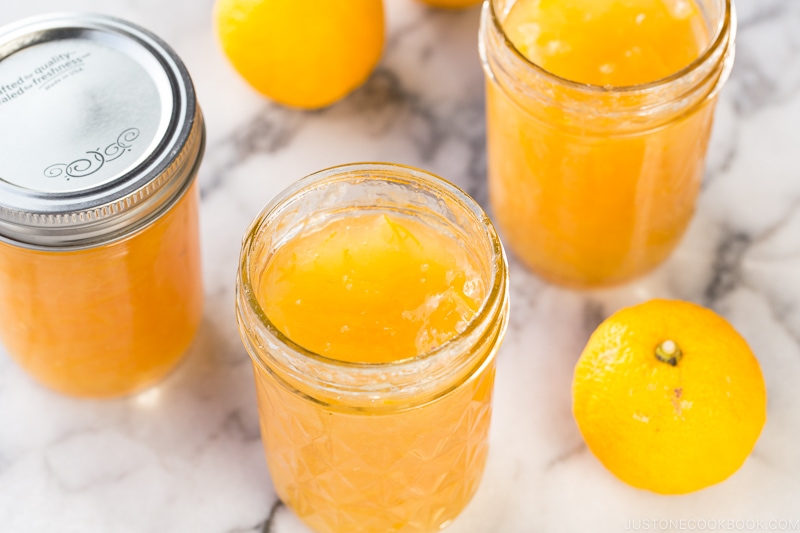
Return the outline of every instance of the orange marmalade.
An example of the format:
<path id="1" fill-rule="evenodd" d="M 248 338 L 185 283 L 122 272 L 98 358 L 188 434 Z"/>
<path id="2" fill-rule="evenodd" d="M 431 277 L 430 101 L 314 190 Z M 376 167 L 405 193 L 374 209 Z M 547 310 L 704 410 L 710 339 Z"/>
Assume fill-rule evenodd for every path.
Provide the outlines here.
<path id="1" fill-rule="evenodd" d="M 258 299 L 273 324 L 285 335 L 300 345 L 321 355 L 342 361 L 369 363 L 391 362 L 416 356 L 434 349 L 459 333 L 474 316 L 484 296 L 484 290 L 476 265 L 464 248 L 422 222 L 384 213 L 343 217 L 300 235 L 277 250 L 266 266 Z"/>
<path id="2" fill-rule="evenodd" d="M 473 201 L 446 182 L 417 170 L 391 165 L 367 164 L 334 168 L 306 179 L 265 210 L 244 242 L 237 307 L 243 341 L 253 357 L 263 439 L 268 463 L 278 495 L 308 524 L 319 532 L 434 532 L 449 523 L 464 507 L 477 489 L 486 459 L 495 355 L 505 326 L 507 307 L 503 253 L 488 221 Z"/>
<path id="3" fill-rule="evenodd" d="M 195 180 L 205 147 L 204 121 L 187 70 L 172 49 L 152 33 L 119 19 L 90 14 L 56 13 L 31 18 L 0 28 L 0 141 L 4 151 L 0 163 L 0 339 L 8 352 L 27 373 L 47 387 L 73 396 L 97 398 L 127 395 L 154 384 L 176 366 L 190 344 L 201 319 L 203 294 L 200 266 L 198 215 L 199 193 Z"/>
<path id="4" fill-rule="evenodd" d="M 487 130 L 490 199 L 498 224 L 514 251 L 528 267 L 550 281 L 576 287 L 612 285 L 639 276 L 662 262 L 677 244 L 691 219 L 700 185 L 717 92 L 726 79 L 732 60 L 733 35 L 729 4 L 720 0 L 547 0 L 493 0 L 484 7 L 481 35 L 481 50 L 487 77 Z"/>
<path id="5" fill-rule="evenodd" d="M 43 384 L 59 392 L 82 397 L 112 397 L 135 392 L 155 383 L 173 369 L 191 343 L 200 321 L 203 300 L 198 229 L 198 197 L 196 187 L 192 188 L 170 211 L 144 230 L 124 240 L 86 250 L 63 252 L 30 250 L 0 242 L 0 335 L 5 346 L 22 367 Z"/>

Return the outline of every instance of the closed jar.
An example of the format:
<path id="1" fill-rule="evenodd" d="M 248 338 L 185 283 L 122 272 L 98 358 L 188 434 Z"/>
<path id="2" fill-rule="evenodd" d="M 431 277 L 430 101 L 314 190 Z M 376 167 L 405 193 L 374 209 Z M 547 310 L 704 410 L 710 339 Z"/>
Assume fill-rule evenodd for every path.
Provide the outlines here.
<path id="1" fill-rule="evenodd" d="M 730 0 L 634 0 L 623 2 L 528 3 L 534 7 L 576 5 L 630 5 L 678 11 L 680 16 L 694 15 L 692 25 L 681 21 L 689 35 L 647 30 L 647 24 L 666 16 L 632 12 L 628 22 L 637 32 L 617 31 L 616 20 L 597 26 L 597 35 L 580 36 L 586 43 L 586 55 L 599 54 L 609 40 L 631 40 L 623 58 L 633 64 L 645 47 L 636 45 L 635 36 L 651 44 L 655 41 L 670 53 L 678 48 L 677 40 L 691 41 L 698 46 L 697 55 L 678 70 L 663 70 L 657 79 L 636 82 L 636 74 L 656 60 L 639 58 L 642 65 L 630 67 L 631 77 L 619 76 L 620 84 L 578 81 L 555 74 L 521 52 L 521 38 L 509 30 L 544 39 L 550 29 L 545 23 L 562 23 L 566 17 L 588 20 L 598 14 L 564 10 L 541 24 L 510 22 L 518 3 L 528 0 L 488 0 L 483 7 L 479 44 L 486 80 L 488 179 L 491 207 L 504 240 L 527 267 L 545 279 L 566 286 L 585 288 L 615 285 L 644 274 L 664 261 L 680 240 L 691 220 L 700 188 L 717 97 L 730 72 L 734 55 L 735 17 Z M 541 41 L 541 58 L 554 57 L 571 48 L 563 40 Z M 585 79 L 612 79 L 617 63 L 606 63 Z M 575 56 L 575 61 L 565 61 L 564 69 L 577 78 L 586 56 Z"/>
<path id="2" fill-rule="evenodd" d="M 154 384 L 176 366 L 193 339 L 203 310 L 198 227 L 198 189 L 195 180 L 206 136 L 189 74 L 180 60 L 164 42 L 142 28 L 106 16 L 65 13 L 27 19 L 0 29 L 0 142 L 6 154 L 0 162 L 0 339 L 8 352 L 35 380 L 56 391 L 80 397 L 112 397 L 132 393 Z"/>
<path id="3" fill-rule="evenodd" d="M 507 324 L 508 302 L 507 270 L 503 249 L 488 219 L 474 201 L 456 187 L 421 170 L 390 164 L 368 163 L 331 168 L 305 178 L 274 199 L 254 221 L 243 242 L 237 286 L 236 308 L 241 336 L 253 362 L 263 442 L 272 479 L 280 498 L 317 532 L 433 532 L 449 524 L 475 494 L 486 460 L 496 355 Z M 395 301 L 411 301 L 423 287 L 440 283 L 451 285 L 425 297 L 422 304 L 396 313 Z M 467 269 L 440 269 L 440 258 L 459 256 L 470 263 Z M 417 335 L 407 335 L 403 326 L 421 314 L 425 323 Z M 471 309 L 463 322 L 453 324 L 451 312 L 462 304 Z M 290 267 L 271 268 L 285 257 L 297 259 Z M 291 306 L 308 304 L 292 323 Z M 302 292 L 301 284 L 314 284 L 311 290 Z M 417 343 L 404 351 L 408 337 Z"/>

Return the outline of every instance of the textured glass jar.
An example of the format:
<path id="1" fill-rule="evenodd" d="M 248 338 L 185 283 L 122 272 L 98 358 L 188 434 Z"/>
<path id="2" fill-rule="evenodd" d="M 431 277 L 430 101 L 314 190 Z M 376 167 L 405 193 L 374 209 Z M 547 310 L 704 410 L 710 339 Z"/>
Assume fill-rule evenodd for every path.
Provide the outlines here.
<path id="1" fill-rule="evenodd" d="M 591 287 L 618 284 L 643 274 L 661 263 L 677 245 L 692 217 L 703 174 L 705 156 L 718 92 L 729 75 L 734 55 L 735 19 L 730 0 L 698 0 L 707 25 L 709 44 L 691 65 L 661 80 L 634 86 L 612 87 L 583 84 L 563 79 L 532 63 L 517 50 L 504 31 L 502 22 L 515 0 L 488 0 L 483 7 L 479 46 L 487 81 L 487 125 L 489 193 L 495 218 L 507 244 L 529 268 L 547 280 L 574 287 Z"/>
<path id="2" fill-rule="evenodd" d="M 205 136 L 202 117 L 188 73 L 171 48 L 150 33 L 126 22 L 103 16 L 79 14 L 55 14 L 24 20 L 0 29 L 0 143 L 5 149 L 0 171 L 0 338 L 12 357 L 32 376 L 53 390 L 77 396 L 106 397 L 129 394 L 155 383 L 177 364 L 190 343 L 200 322 L 202 303 L 198 224 L 198 192 L 195 179 L 202 156 Z"/>
<path id="3" fill-rule="evenodd" d="M 487 217 L 470 197 L 450 184 L 423 171 L 397 165 L 371 163 L 335 167 L 307 177 L 278 196 L 259 215 L 244 238 L 237 284 L 237 316 L 242 339 L 253 360 L 262 434 L 268 465 L 278 494 L 306 523 L 319 532 L 431 532 L 445 526 L 462 510 L 477 489 L 485 465 L 496 354 L 507 324 L 508 302 L 507 270 L 503 249 Z M 272 253 L 306 228 L 332 216 L 345 217 L 380 211 L 397 213 L 441 227 L 448 238 L 457 239 L 478 261 L 487 292 L 477 314 L 456 337 L 428 353 L 390 363 L 353 363 L 331 359 L 306 350 L 281 333 L 269 319 L 255 296 L 261 293 L 261 275 Z"/>

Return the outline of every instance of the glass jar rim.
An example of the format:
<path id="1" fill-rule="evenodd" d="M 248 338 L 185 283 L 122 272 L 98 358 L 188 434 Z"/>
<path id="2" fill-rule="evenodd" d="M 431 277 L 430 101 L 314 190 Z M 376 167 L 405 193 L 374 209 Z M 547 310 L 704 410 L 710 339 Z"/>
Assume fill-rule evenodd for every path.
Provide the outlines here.
<path id="1" fill-rule="evenodd" d="M 245 303 L 263 327 L 261 331 L 299 356 L 330 367 L 355 371 L 374 372 L 406 368 L 435 358 L 440 354 L 450 351 L 477 333 L 478 328 L 506 305 L 508 297 L 507 264 L 504 249 L 492 223 L 481 207 L 465 191 L 441 177 L 417 168 L 396 163 L 374 162 L 363 162 L 340 165 L 320 170 L 297 181 L 273 198 L 262 210 L 249 227 L 243 240 L 239 263 L 239 273 L 237 287 L 237 302 Z M 256 243 L 258 233 L 264 224 L 272 217 L 278 216 L 289 201 L 300 198 L 305 193 L 320 185 L 348 179 L 358 175 L 369 176 L 400 181 L 421 183 L 455 200 L 469 211 L 482 226 L 492 252 L 490 289 L 478 310 L 463 330 L 434 349 L 403 359 L 380 363 L 343 361 L 325 356 L 303 347 L 278 329 L 269 318 L 258 301 L 252 288 L 249 257 Z M 237 316 L 240 310 L 237 304 Z"/>
<path id="2" fill-rule="evenodd" d="M 715 34 L 703 51 L 696 59 L 681 69 L 662 78 L 640 84 L 620 86 L 613 86 L 582 83 L 562 77 L 549 71 L 526 57 L 519 50 L 507 34 L 495 8 L 495 0 L 486 0 L 483 9 L 487 12 L 494 28 L 502 37 L 506 47 L 525 65 L 552 81 L 578 91 L 596 94 L 629 94 L 649 91 L 663 87 L 683 78 L 697 70 L 716 54 L 719 49 L 727 43 L 735 41 L 736 17 L 735 6 L 731 0 L 723 0 L 725 8 L 720 21 L 716 26 Z"/>

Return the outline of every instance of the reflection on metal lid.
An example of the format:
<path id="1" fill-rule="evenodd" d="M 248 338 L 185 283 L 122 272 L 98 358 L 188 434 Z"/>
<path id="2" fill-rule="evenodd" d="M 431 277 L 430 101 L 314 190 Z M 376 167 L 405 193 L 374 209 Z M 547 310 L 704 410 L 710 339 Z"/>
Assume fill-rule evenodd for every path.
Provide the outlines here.
<path id="1" fill-rule="evenodd" d="M 25 20 L 0 29 L 0 146 L 4 155 L 0 160 L 0 236 L 18 243 L 43 247 L 86 246 L 113 239 L 147 223 L 175 201 L 191 180 L 202 153 L 204 135 L 202 121 L 188 73 L 176 54 L 154 35 L 131 24 L 105 16 L 68 13 L 49 15 Z"/>

